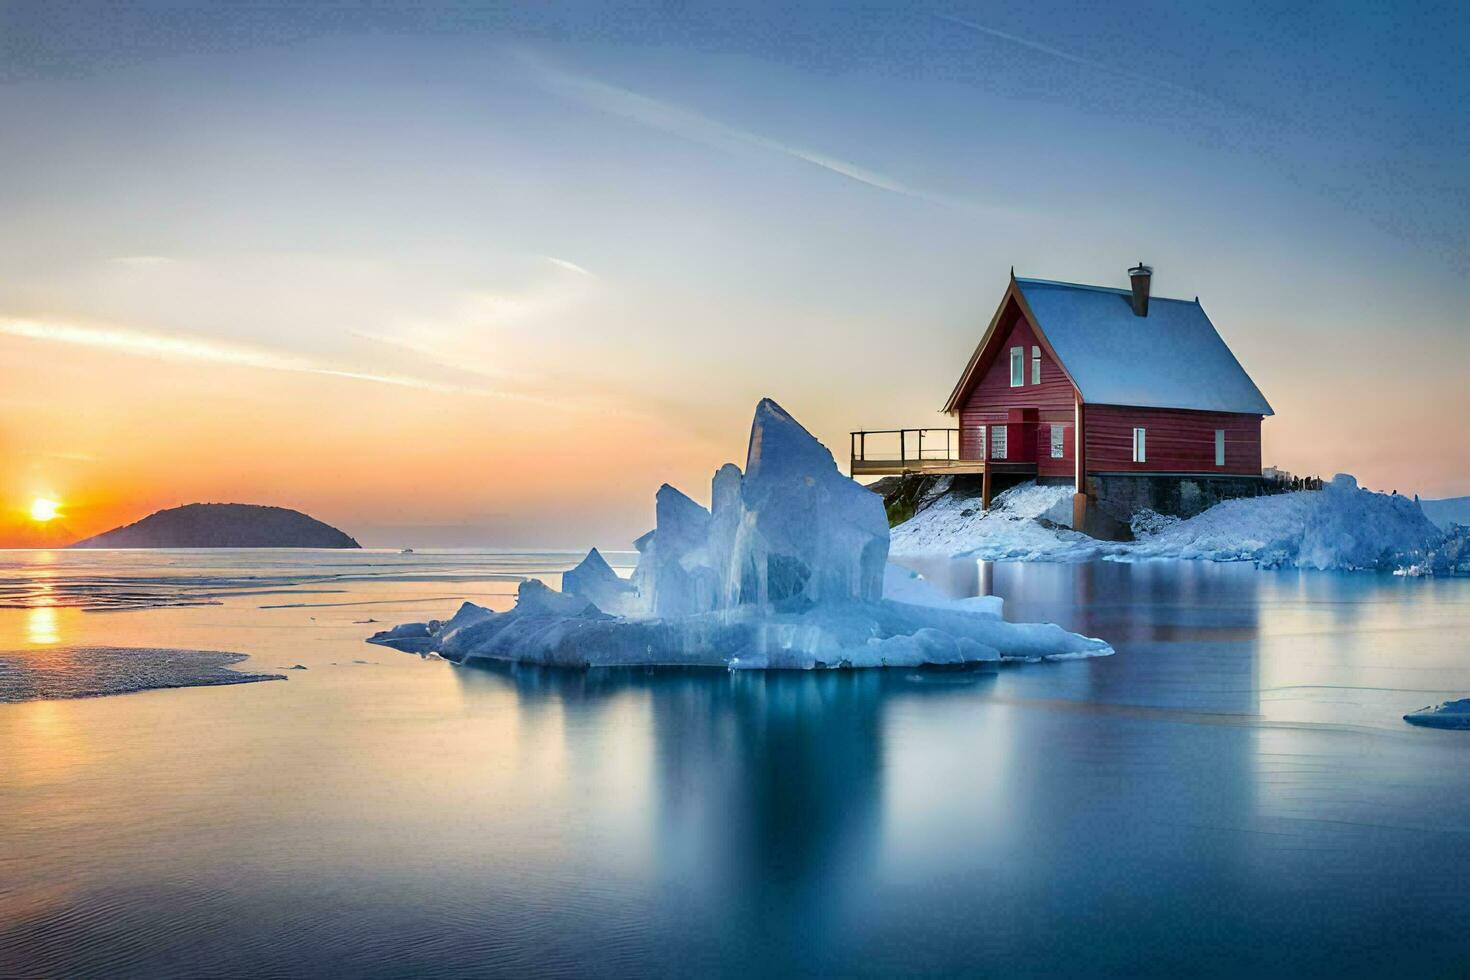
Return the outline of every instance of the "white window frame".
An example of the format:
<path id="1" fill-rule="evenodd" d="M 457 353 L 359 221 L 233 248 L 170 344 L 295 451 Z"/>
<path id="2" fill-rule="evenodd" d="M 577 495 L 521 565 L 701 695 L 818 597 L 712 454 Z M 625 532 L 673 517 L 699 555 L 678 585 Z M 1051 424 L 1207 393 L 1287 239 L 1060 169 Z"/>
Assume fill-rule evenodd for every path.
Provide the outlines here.
<path id="1" fill-rule="evenodd" d="M 1215 429 L 1215 465 L 1222 468 L 1225 464 L 1225 430 L 1221 429 Z"/>
<path id="2" fill-rule="evenodd" d="M 976 429 L 976 433 L 978 437 L 978 451 L 977 458 L 984 461 L 987 457 L 989 441 L 987 437 L 987 425 L 981 424 Z"/>
<path id="3" fill-rule="evenodd" d="M 1050 449 L 1051 459 L 1064 459 L 1065 439 L 1065 426 L 1061 424 L 1052 424 L 1050 435 Z"/>
<path id="4" fill-rule="evenodd" d="M 1025 347 L 1011 347 L 1010 352 L 1010 386 L 1014 388 L 1024 386 L 1025 380 Z"/>
<path id="5" fill-rule="evenodd" d="M 1008 427 L 1004 425 L 992 425 L 990 429 L 989 447 L 991 454 L 990 458 L 1001 460 L 1007 459 L 1008 443 Z"/>
<path id="6" fill-rule="evenodd" d="M 1133 433 L 1133 443 L 1132 448 L 1133 454 L 1132 461 L 1136 463 L 1142 463 L 1146 462 L 1146 427 L 1134 427 L 1132 431 Z"/>
<path id="7" fill-rule="evenodd" d="M 1031 360 L 1032 372 L 1031 383 L 1038 386 L 1041 382 L 1041 348 L 1038 346 L 1032 346 L 1031 351 Z"/>

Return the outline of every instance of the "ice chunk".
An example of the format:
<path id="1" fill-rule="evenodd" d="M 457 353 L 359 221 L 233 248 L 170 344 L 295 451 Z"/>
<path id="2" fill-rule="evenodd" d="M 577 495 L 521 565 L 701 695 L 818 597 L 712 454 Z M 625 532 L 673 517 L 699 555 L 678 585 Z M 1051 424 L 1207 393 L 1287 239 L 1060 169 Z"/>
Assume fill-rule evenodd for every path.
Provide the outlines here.
<path id="1" fill-rule="evenodd" d="M 739 602 L 761 604 L 797 601 L 815 603 L 855 599 L 880 600 L 890 537 L 882 499 L 840 473 L 829 451 L 771 399 L 763 399 L 757 407 L 751 431 L 746 471 L 739 490 L 744 514 L 732 551 Z"/>
<path id="2" fill-rule="evenodd" d="M 751 606 L 672 619 L 631 619 L 610 617 L 589 606 L 576 615 L 557 615 L 527 604 L 442 638 L 437 652 L 458 662 L 511 661 L 570 667 L 621 666 L 727 666 L 732 669 L 809 669 L 851 667 L 913 667 L 928 664 L 992 664 L 1001 659 L 1033 660 L 1072 656 L 1102 656 L 1113 652 L 1104 642 L 1081 637 L 1049 624 L 1011 624 L 991 615 L 890 602 L 854 602 L 819 606 L 800 613 L 774 613 Z"/>
<path id="3" fill-rule="evenodd" d="M 726 463 L 716 471 L 711 484 L 711 520 L 709 536 L 709 559 L 716 572 L 717 593 L 715 599 L 718 608 L 727 608 L 739 602 L 739 577 L 733 552 L 737 545 L 745 515 L 741 494 L 743 476 L 739 468 L 732 463 Z"/>
<path id="4" fill-rule="evenodd" d="M 866 653 L 885 665 L 924 664 L 940 666 L 1000 659 L 998 651 L 965 637 L 956 638 L 950 634 L 931 627 L 923 627 L 910 634 L 902 634 L 880 639 L 870 639 Z"/>
<path id="5" fill-rule="evenodd" d="M 647 609 L 655 616 L 679 616 L 708 611 L 714 608 L 718 579 L 711 562 L 709 550 L 710 512 L 671 485 L 663 484 L 656 495 L 657 526 L 651 549 L 646 550 L 640 562 L 651 561 L 652 575 L 638 583 L 650 589 L 644 598 Z"/>
<path id="6" fill-rule="evenodd" d="M 583 598 L 593 603 L 605 612 L 622 613 L 628 608 L 635 593 L 631 583 L 619 577 L 597 550 L 593 547 L 580 564 L 562 575 L 561 592 Z"/>
<path id="7" fill-rule="evenodd" d="M 422 653 L 434 652 L 439 644 L 435 636 L 436 631 L 432 631 L 429 623 L 415 622 L 396 626 L 384 631 L 380 631 L 367 638 L 367 642 L 388 646 L 407 652 Z"/>
<path id="8" fill-rule="evenodd" d="M 568 616 L 582 616 L 589 610 L 598 611 L 596 605 L 583 597 L 562 593 L 552 589 L 539 580 L 529 579 L 519 583 L 515 609 L 523 613 L 541 615 Z"/>
<path id="9" fill-rule="evenodd" d="M 793 611 L 809 604 L 852 599 L 880 600 L 888 543 L 887 519 L 880 498 L 841 474 L 829 451 L 776 403 L 768 398 L 758 404 L 752 426 L 745 474 L 727 463 L 713 477 L 711 513 L 670 485 L 661 486 L 657 496 L 657 524 L 651 539 L 644 540 L 634 583 L 649 614 L 662 617 L 692 614 L 747 605 L 780 606 Z"/>
<path id="10" fill-rule="evenodd" d="M 1470 698 L 1444 702 L 1437 706 L 1426 707 L 1405 715 L 1404 720 L 1412 724 L 1428 727 L 1451 729 L 1470 730 Z"/>
<path id="11" fill-rule="evenodd" d="M 1000 596 L 976 596 L 951 599 L 916 572 L 890 562 L 885 568 L 884 589 L 884 599 L 914 605 L 957 609 L 997 616 L 1002 616 L 1003 600 Z"/>

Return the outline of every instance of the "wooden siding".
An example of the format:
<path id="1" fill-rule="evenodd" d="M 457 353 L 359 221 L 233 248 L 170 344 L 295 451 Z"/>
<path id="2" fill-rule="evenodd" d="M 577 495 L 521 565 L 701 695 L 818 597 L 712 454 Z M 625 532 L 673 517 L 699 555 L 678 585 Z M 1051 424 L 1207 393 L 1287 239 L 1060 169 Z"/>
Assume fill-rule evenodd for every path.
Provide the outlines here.
<path id="1" fill-rule="evenodd" d="M 995 332 L 998 339 L 982 355 L 979 379 L 963 402 L 959 413 L 961 458 L 973 459 L 980 457 L 980 426 L 1008 425 L 1008 462 L 1036 462 L 1038 475 L 1072 477 L 1074 473 L 1075 430 L 1075 391 L 1070 381 L 1038 340 L 1019 308 L 1012 304 L 1003 314 L 1002 327 Z M 1010 384 L 1010 348 L 1018 346 L 1025 350 L 1025 385 L 1013 388 Z M 1052 423 L 1065 426 L 1063 459 L 1053 459 L 1050 454 Z M 1042 346 L 1040 384 L 1032 384 L 1031 347 Z"/>
<path id="2" fill-rule="evenodd" d="M 1259 475 L 1261 471 L 1261 416 L 1184 410 L 1090 405 L 1085 406 L 1085 455 L 1088 472 L 1178 472 Z M 1146 429 L 1145 462 L 1135 463 L 1132 458 L 1134 426 Z M 1215 431 L 1225 429 L 1225 466 L 1215 466 Z"/>

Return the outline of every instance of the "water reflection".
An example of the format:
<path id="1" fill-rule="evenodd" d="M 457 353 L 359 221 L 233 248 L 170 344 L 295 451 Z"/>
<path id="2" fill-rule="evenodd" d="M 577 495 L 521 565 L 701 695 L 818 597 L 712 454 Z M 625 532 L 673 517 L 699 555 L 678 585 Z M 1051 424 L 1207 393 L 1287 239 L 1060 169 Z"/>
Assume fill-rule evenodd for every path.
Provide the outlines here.
<path id="1" fill-rule="evenodd" d="M 309 663 L 285 683 L 0 708 L 0 974 L 97 975 L 242 974 L 682 976 L 739 975 L 1393 975 L 1409 962 L 1434 974 L 1465 973 L 1470 911 L 1457 870 L 1470 865 L 1465 734 L 1409 729 L 1402 711 L 1470 691 L 1470 581 L 1429 582 L 1192 564 L 989 565 L 970 563 L 945 581 L 1002 595 L 1012 620 L 1052 620 L 1115 643 L 1114 658 L 1012 667 L 984 676 L 887 672 L 785 673 L 481 670 L 363 652 L 361 611 L 259 610 L 253 604 L 104 616 L 64 610 L 58 630 L 69 644 L 175 641 L 257 653 L 261 665 Z M 22 646 L 31 610 L 0 610 L 5 646 Z M 419 597 L 355 583 L 352 598 Z M 27 651 L 57 660 L 65 644 Z"/>
<path id="2" fill-rule="evenodd" d="M 749 935 L 760 934 L 765 958 L 775 953 L 792 963 L 820 953 L 852 929 L 857 911 L 848 901 L 871 876 L 882 851 L 887 714 L 911 704 L 972 696 L 995 685 L 994 671 L 932 672 L 904 671 L 764 672 L 600 670 L 576 672 L 510 665 L 455 668 L 468 691 L 492 684 L 517 693 L 517 710 L 531 718 L 561 720 L 569 755 L 591 759 L 605 754 L 605 747 L 578 743 L 610 736 L 609 716 L 634 717 L 630 701 L 646 707 L 652 780 L 647 821 L 653 844 L 649 853 L 668 904 L 658 912 L 674 920 L 711 916 L 721 923 L 708 938 L 724 962 L 742 958 Z"/>
<path id="3" fill-rule="evenodd" d="M 32 645 L 53 645 L 60 642 L 60 633 L 58 623 L 58 610 L 53 606 L 35 606 L 26 610 L 26 639 Z"/>
<path id="4" fill-rule="evenodd" d="M 1373 902 L 1411 867 L 1426 871 L 1422 809 L 1442 808 L 1445 791 L 1421 764 L 1422 737 L 1386 738 L 1363 725 L 1403 728 L 1391 703 L 1380 668 L 1409 677 L 1384 645 L 1402 646 L 1405 625 L 1437 614 L 1464 618 L 1463 606 L 1442 607 L 1432 589 L 1407 592 L 1386 578 L 1317 576 L 1197 563 L 1053 565 L 962 562 L 919 569 L 950 594 L 998 593 L 1011 620 L 1056 622 L 1115 644 L 1117 657 L 1011 668 L 980 676 L 884 672 L 807 673 L 459 671 L 462 686 L 514 691 L 517 712 L 560 726 L 568 760 L 601 759 L 636 726 L 645 769 L 629 766 L 624 785 L 642 804 L 606 798 L 594 808 L 634 807 L 622 832 L 646 841 L 652 941 L 692 972 L 958 972 L 989 966 L 998 970 L 1138 972 L 1139 950 L 1150 950 L 1154 974 L 1173 975 L 1201 968 L 1263 972 L 1280 962 L 1250 952 L 1249 936 L 1309 974 L 1319 963 L 1290 957 L 1292 929 L 1319 929 L 1336 940 L 1381 927 L 1438 938 L 1422 914 Z M 1217 932 L 1200 932 L 1201 916 L 1215 917 Z M 1436 846 L 1459 846 L 1453 831 Z M 1399 858 L 1377 850 L 1388 839 Z"/>

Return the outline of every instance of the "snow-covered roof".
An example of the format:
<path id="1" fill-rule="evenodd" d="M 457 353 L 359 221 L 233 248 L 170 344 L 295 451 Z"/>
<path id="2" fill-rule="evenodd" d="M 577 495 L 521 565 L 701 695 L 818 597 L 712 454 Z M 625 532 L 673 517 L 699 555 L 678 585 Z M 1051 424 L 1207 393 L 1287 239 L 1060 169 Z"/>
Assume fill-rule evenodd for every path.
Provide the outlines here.
<path id="1" fill-rule="evenodd" d="M 1088 403 L 1272 415 L 1272 408 L 1222 339 L 1198 302 L 1151 296 L 1147 316 L 1139 317 L 1132 311 L 1130 290 L 1017 277 L 1016 284 L 1045 337 Z"/>

